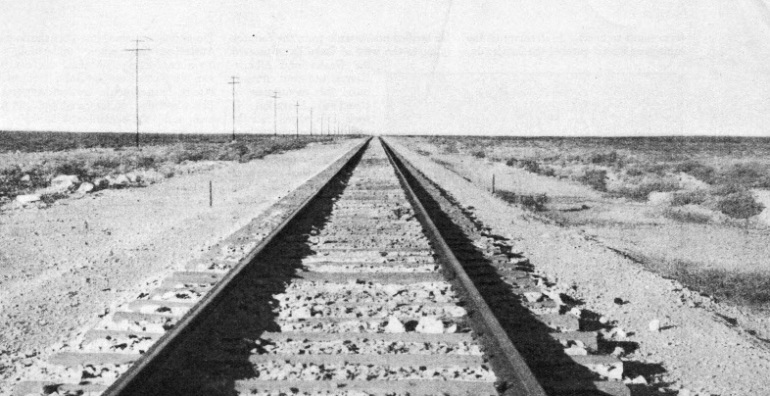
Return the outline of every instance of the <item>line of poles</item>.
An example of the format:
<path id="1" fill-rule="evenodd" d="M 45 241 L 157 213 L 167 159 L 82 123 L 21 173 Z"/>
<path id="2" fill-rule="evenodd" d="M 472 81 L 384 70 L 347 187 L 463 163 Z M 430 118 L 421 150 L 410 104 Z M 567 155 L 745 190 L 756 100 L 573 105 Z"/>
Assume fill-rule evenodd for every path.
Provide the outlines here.
<path id="1" fill-rule="evenodd" d="M 139 136 L 140 130 L 139 86 L 139 54 L 143 51 L 149 51 L 152 49 L 146 48 L 140 48 L 140 43 L 147 41 L 140 39 L 134 39 L 134 48 L 125 49 L 125 51 L 135 52 L 135 102 L 136 134 L 135 138 L 136 146 L 140 146 Z M 330 117 L 326 116 L 321 116 L 321 134 L 323 134 L 323 128 L 324 120 L 326 120 L 326 129 L 327 135 L 336 134 L 347 133 L 351 133 L 352 129 L 350 126 L 341 126 L 337 119 L 336 113 L 334 116 L 334 127 L 331 126 Z M 230 80 L 227 84 L 232 85 L 232 140 L 236 141 L 236 85 L 241 83 L 238 76 L 231 76 Z M 277 107 L 279 96 L 277 91 L 273 91 L 273 95 L 269 97 L 273 99 L 274 103 L 274 136 L 278 135 L 277 120 Z M 300 103 L 298 99 L 295 104 L 296 110 L 296 137 L 298 138 L 300 133 L 299 124 L 299 111 Z M 313 136 L 313 107 L 309 107 L 310 119 L 309 134 Z"/>

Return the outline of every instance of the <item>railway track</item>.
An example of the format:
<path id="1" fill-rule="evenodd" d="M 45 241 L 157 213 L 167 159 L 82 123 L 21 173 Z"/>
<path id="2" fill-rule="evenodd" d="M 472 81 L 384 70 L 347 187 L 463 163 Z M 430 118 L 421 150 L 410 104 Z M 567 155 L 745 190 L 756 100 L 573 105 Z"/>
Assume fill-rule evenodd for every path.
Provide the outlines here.
<path id="1" fill-rule="evenodd" d="M 483 236 L 471 221 L 437 229 L 431 215 L 444 204 L 397 155 L 376 140 L 353 151 L 298 194 L 292 207 L 282 207 L 214 248 L 214 253 L 190 264 L 190 270 L 175 273 L 154 290 L 129 304 L 53 357 L 36 378 L 18 385 L 15 394 L 132 395 L 204 394 L 209 395 L 529 395 L 562 394 L 627 395 L 623 383 L 598 380 L 621 378 L 623 364 L 606 356 L 565 354 L 563 350 L 596 350 L 596 332 L 580 332 L 577 318 L 563 312 L 563 306 L 544 296 L 536 301 L 521 297 L 538 286 L 509 241 Z M 517 306 L 539 319 L 540 326 L 528 326 L 527 334 L 546 329 L 546 342 L 528 343 L 510 329 L 522 327 L 519 313 L 503 307 Z M 544 344 L 556 345 L 560 360 L 537 361 Z M 515 348 L 525 348 L 524 358 Z"/>

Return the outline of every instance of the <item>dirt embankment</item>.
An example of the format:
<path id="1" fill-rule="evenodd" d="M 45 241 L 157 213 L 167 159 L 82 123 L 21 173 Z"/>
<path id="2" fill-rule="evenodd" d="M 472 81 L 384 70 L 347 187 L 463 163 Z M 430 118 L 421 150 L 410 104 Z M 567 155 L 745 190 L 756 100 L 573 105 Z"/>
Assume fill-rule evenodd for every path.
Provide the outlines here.
<path id="1" fill-rule="evenodd" d="M 47 209 L 17 209 L 0 214 L 0 329 L 0 384 L 9 380 L 17 367 L 25 365 L 25 359 L 47 354 L 47 347 L 67 339 L 80 328 L 87 327 L 119 303 L 136 296 L 151 282 L 180 267 L 220 239 L 237 230 L 283 196 L 323 169 L 354 146 L 360 140 L 351 140 L 329 145 L 312 145 L 304 149 L 266 157 L 249 163 L 220 163 L 216 168 L 173 178 L 146 188 L 103 191 L 77 199 L 73 198 L 58 201 Z M 213 186 L 213 207 L 209 207 L 209 180 Z M 0 386 L 0 394 L 9 391 Z"/>
<path id="2" fill-rule="evenodd" d="M 734 322 L 720 317 L 714 301 L 645 269 L 631 260 L 614 252 L 579 230 L 567 229 L 539 220 L 534 216 L 493 196 L 488 190 L 489 184 L 479 186 L 427 156 L 417 154 L 398 144 L 396 149 L 403 153 L 414 165 L 451 194 L 464 206 L 471 207 L 478 219 L 491 228 L 493 233 L 511 237 L 539 271 L 560 284 L 574 287 L 574 295 L 584 303 L 584 309 L 605 317 L 615 326 L 622 328 L 626 335 L 626 373 L 653 378 L 658 386 L 675 394 L 680 389 L 687 389 L 678 394 L 719 395 L 753 395 L 766 394 L 770 381 L 763 373 L 770 369 L 770 351 L 763 341 L 734 326 Z M 661 331 L 650 331 L 650 322 L 659 319 Z M 488 171 L 477 166 L 478 173 Z"/>

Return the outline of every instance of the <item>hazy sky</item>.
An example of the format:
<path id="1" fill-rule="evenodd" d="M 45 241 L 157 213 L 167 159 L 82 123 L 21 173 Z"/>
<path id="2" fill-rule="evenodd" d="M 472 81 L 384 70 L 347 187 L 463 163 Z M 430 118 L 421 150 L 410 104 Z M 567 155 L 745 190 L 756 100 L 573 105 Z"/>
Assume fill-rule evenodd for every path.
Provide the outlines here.
<path id="1" fill-rule="evenodd" d="M 230 76 L 237 75 L 237 131 L 244 133 L 271 133 L 273 128 L 273 90 L 279 91 L 279 132 L 295 132 L 295 102 L 300 101 L 301 130 L 307 131 L 312 106 L 316 132 L 330 118 L 375 133 L 409 133 L 538 135 L 735 134 L 765 136 L 770 124 L 770 18 L 765 0 L 629 0 L 377 1 L 83 1 L 0 1 L 0 129 L 91 131 L 134 131 L 134 54 L 126 51 L 138 36 L 151 51 L 140 53 L 140 91 L 141 131 L 166 132 L 229 132 L 232 127 Z"/>

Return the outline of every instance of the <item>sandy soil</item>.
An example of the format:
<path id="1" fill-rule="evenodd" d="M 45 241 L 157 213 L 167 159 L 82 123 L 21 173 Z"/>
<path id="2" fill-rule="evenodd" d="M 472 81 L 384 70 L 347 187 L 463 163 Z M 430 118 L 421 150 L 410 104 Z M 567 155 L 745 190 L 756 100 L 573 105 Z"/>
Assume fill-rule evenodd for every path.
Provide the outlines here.
<path id="1" fill-rule="evenodd" d="M 762 395 L 770 388 L 770 378 L 763 374 L 770 368 L 770 350 L 765 343 L 718 316 L 719 304 L 684 287 L 675 281 L 664 279 L 605 247 L 584 232 L 562 228 L 544 221 L 491 195 L 488 183 L 479 186 L 439 164 L 397 144 L 396 149 L 404 153 L 413 164 L 450 193 L 463 205 L 472 207 L 476 216 L 496 233 L 512 237 L 539 271 L 566 287 L 574 286 L 574 295 L 584 303 L 584 308 L 603 316 L 629 333 L 628 346 L 631 353 L 625 357 L 627 374 L 636 374 L 655 379 L 659 387 L 681 394 L 720 395 Z M 477 179 L 488 179 L 489 174 L 481 159 L 475 165 Z M 661 320 L 661 332 L 649 331 L 649 323 L 656 319 Z M 627 303 L 615 304 L 616 297 Z"/>
<path id="2" fill-rule="evenodd" d="M 91 326 L 114 307 L 143 291 L 149 284 L 201 254 L 209 246 L 240 228 L 272 204 L 320 171 L 354 146 L 359 140 L 351 140 L 329 145 L 312 145 L 304 149 L 271 156 L 249 163 L 220 163 L 212 169 L 178 177 L 141 189 L 107 190 L 78 199 L 72 198 L 58 201 L 49 209 L 18 209 L 5 212 L 0 217 L 0 327 L 0 394 L 11 391 L 4 384 L 11 382 L 16 368 L 30 363 L 28 358 L 45 356 L 50 346 L 68 339 L 80 329 Z M 208 181 L 213 181 L 213 207 L 209 207 Z"/>

